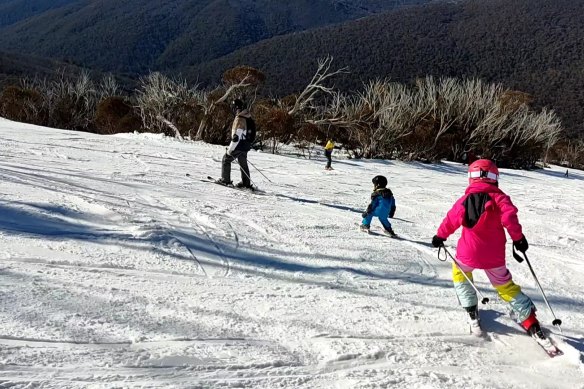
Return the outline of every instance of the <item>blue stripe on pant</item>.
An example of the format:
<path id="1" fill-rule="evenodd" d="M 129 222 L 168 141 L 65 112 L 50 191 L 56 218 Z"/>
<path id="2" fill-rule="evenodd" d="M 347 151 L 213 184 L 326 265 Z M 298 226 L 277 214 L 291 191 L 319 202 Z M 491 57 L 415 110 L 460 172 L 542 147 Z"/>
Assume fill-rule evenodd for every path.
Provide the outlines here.
<path id="1" fill-rule="evenodd" d="M 464 276 L 461 270 L 453 263 L 452 271 L 452 275 L 455 291 L 462 307 L 465 308 L 475 306 L 478 304 L 478 299 L 475 291 L 471 284 L 467 280 Z M 472 282 L 473 276 L 471 271 L 465 273 Z"/>

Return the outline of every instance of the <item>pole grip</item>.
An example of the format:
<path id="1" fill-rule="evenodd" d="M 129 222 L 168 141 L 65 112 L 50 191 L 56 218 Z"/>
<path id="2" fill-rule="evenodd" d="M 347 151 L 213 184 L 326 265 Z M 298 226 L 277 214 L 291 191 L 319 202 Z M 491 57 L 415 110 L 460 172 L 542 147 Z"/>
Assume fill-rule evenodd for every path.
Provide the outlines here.
<path id="1" fill-rule="evenodd" d="M 512 250 L 514 259 L 518 262 L 521 263 L 524 261 L 524 258 L 519 255 L 515 249 L 515 246 L 512 246 Z"/>

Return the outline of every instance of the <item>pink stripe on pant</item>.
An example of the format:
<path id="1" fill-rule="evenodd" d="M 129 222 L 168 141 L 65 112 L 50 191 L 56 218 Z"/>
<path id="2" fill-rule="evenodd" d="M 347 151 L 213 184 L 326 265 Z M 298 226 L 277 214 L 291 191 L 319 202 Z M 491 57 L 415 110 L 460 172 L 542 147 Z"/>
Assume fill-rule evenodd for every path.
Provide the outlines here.
<path id="1" fill-rule="evenodd" d="M 512 280 L 511 274 L 505 265 L 500 267 L 489 269 L 483 269 L 490 281 L 493 286 L 498 286 L 503 285 L 507 283 Z M 459 267 L 462 271 L 466 273 L 471 272 L 476 269 L 465 265 L 459 262 Z"/>

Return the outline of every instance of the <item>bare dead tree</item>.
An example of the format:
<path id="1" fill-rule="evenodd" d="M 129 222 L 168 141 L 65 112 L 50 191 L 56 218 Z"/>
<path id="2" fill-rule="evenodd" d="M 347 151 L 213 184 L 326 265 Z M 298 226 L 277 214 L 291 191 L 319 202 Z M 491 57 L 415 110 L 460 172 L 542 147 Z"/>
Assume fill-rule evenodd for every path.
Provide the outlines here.
<path id="1" fill-rule="evenodd" d="M 567 165 L 570 167 L 578 167 L 582 168 L 584 165 L 584 140 L 571 140 L 560 150 L 559 155 L 558 162 L 563 165 Z"/>
<path id="2" fill-rule="evenodd" d="M 547 135 L 544 140 L 545 144 L 544 165 L 547 164 L 548 158 L 549 153 L 551 148 L 560 141 L 561 137 L 563 131 L 559 119 L 554 111 L 547 111 L 545 108 L 540 115 L 542 120 L 544 121 L 543 126 L 545 126 Z"/>
<path id="3" fill-rule="evenodd" d="M 144 128 L 157 133 L 164 132 L 164 128 L 170 128 L 176 137 L 182 139 L 177 123 L 192 111 L 191 104 L 199 104 L 204 97 L 204 93 L 199 90 L 197 86 L 189 87 L 185 81 L 175 81 L 159 73 L 152 73 L 140 80 L 140 87 L 136 96 L 136 102 Z"/>
<path id="4" fill-rule="evenodd" d="M 200 107 L 203 112 L 203 117 L 200 123 L 194 139 L 199 140 L 203 139 L 207 130 L 210 120 L 218 104 L 222 103 L 232 96 L 242 92 L 250 88 L 254 89 L 254 101 L 259 87 L 265 80 L 265 75 L 257 69 L 247 66 L 240 66 L 227 70 L 223 75 L 223 93 L 217 97 L 217 93 L 207 93 L 201 101 Z"/>
<path id="5" fill-rule="evenodd" d="M 81 130 L 85 130 L 89 128 L 98 102 L 95 86 L 88 73 L 84 71 L 75 78 L 68 76 L 63 68 L 53 81 L 38 78 L 28 81 L 29 85 L 33 85 L 36 90 L 40 91 L 43 98 L 43 108 L 47 114 L 48 119 L 47 124 L 48 126 Z"/>
<path id="6" fill-rule="evenodd" d="M 169 127 L 174 133 L 176 138 L 182 141 L 183 139 L 178 128 L 171 122 L 162 116 L 158 115 L 156 118 Z"/>
<path id="7" fill-rule="evenodd" d="M 312 103 L 314 99 L 319 92 L 326 94 L 330 94 L 335 90 L 331 87 L 324 86 L 325 81 L 336 75 L 344 73 L 348 73 L 348 68 L 345 67 L 331 72 L 331 68 L 333 57 L 327 56 L 326 58 L 318 60 L 318 68 L 310 82 L 300 94 L 297 99 L 293 107 L 289 110 L 288 114 L 293 115 L 300 111 L 304 110 L 308 105 Z"/>
<path id="8" fill-rule="evenodd" d="M 222 103 L 230 97 L 236 90 L 242 89 L 251 85 L 251 84 L 247 82 L 249 76 L 245 76 L 243 79 L 236 84 L 230 85 L 227 89 L 218 99 L 214 99 L 212 94 L 207 93 L 203 96 L 203 100 L 200 100 L 200 106 L 203 111 L 203 118 L 201 121 L 198 129 L 194 139 L 197 140 L 202 140 L 208 125 L 209 117 L 213 112 L 215 108 L 218 104 Z"/>
<path id="9" fill-rule="evenodd" d="M 514 154 L 532 154 L 541 149 L 549 149 L 558 139 L 561 129 L 558 118 L 546 111 L 538 114 L 529 109 L 524 100 L 509 101 L 509 92 L 497 84 L 487 84 L 479 80 L 436 79 L 428 77 L 417 81 L 415 89 L 385 80 L 377 80 L 365 85 L 363 90 L 356 95 L 332 94 L 326 105 L 313 122 L 317 124 L 328 124 L 347 129 L 365 157 L 391 156 L 394 151 L 400 150 L 401 158 L 411 159 L 423 157 L 431 159 L 438 158 L 450 152 L 455 156 L 472 149 L 487 151 L 496 154 L 508 154 L 519 147 L 524 147 L 526 151 L 515 151 Z M 450 133 L 447 143 L 441 140 Z M 513 95 L 522 96 L 514 91 Z M 409 137 L 411 141 L 403 143 Z M 444 145 L 449 149 L 443 150 Z"/>
<path id="10" fill-rule="evenodd" d="M 120 92 L 120 88 L 115 78 L 112 74 L 106 74 L 102 79 L 100 83 L 97 88 L 98 96 L 98 100 L 102 101 L 101 100 L 105 98 L 118 95 Z"/>

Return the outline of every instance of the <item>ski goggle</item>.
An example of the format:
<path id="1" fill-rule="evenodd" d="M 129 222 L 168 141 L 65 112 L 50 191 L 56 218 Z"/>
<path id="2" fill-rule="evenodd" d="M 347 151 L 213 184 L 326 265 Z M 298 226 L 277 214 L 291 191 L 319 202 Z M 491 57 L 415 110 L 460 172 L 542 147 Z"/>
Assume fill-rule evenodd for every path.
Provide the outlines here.
<path id="1" fill-rule="evenodd" d="M 481 170 L 479 171 L 468 172 L 468 178 L 485 178 L 490 179 L 496 181 L 498 181 L 499 175 L 496 174 L 488 171 Z"/>

